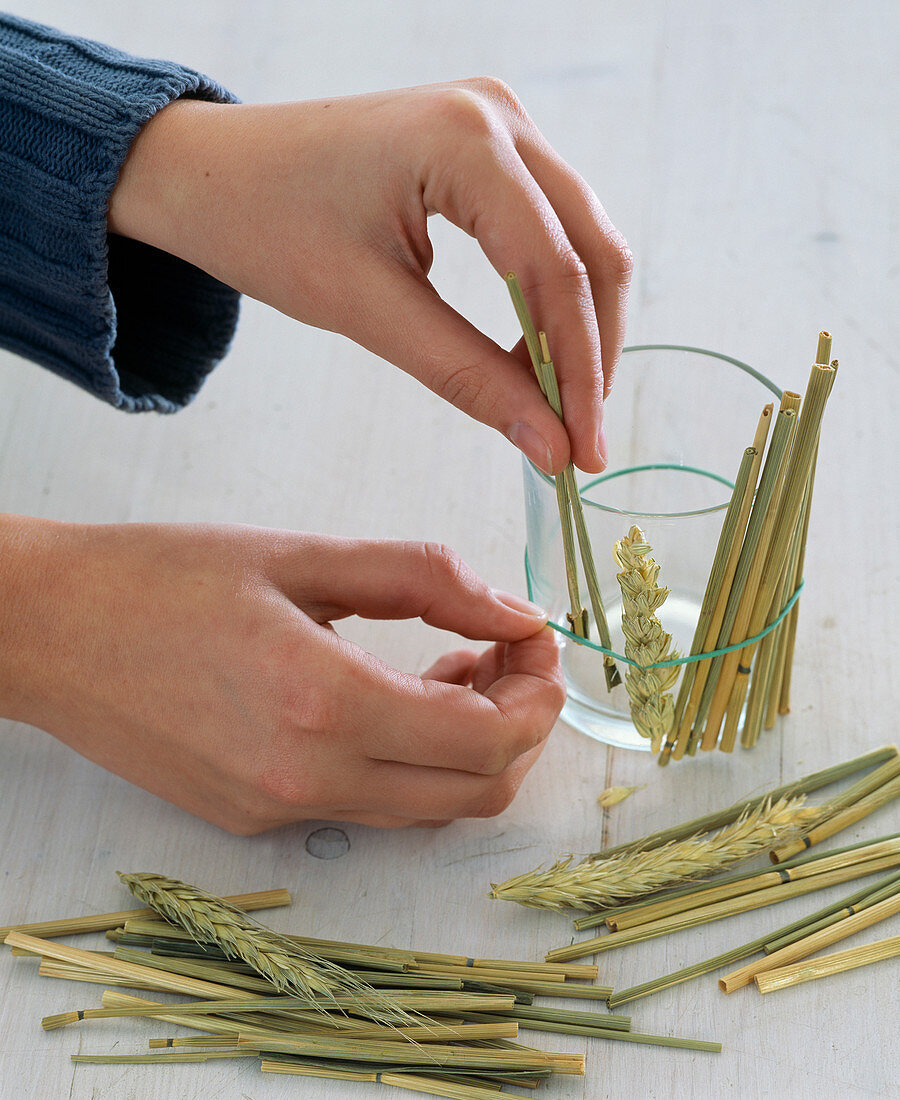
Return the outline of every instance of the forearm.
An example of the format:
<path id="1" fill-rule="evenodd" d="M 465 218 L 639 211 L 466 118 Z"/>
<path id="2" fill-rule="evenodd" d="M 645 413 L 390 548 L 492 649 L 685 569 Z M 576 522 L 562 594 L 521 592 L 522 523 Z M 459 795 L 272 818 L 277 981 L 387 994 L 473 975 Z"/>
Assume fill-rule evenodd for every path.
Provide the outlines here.
<path id="1" fill-rule="evenodd" d="M 0 716 L 14 720 L 29 721 L 35 717 L 36 692 L 41 668 L 49 675 L 49 650 L 52 643 L 52 629 L 47 618 L 50 611 L 44 598 L 54 583 L 57 567 L 51 550 L 59 532 L 66 525 L 19 515 L 0 515 L 0 670 Z"/>

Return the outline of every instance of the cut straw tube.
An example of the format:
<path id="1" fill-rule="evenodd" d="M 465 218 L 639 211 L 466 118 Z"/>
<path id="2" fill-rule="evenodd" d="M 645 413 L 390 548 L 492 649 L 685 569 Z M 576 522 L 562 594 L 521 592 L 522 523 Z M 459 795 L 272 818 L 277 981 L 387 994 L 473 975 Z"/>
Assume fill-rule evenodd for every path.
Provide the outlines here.
<path id="1" fill-rule="evenodd" d="M 578 485 L 574 465 L 570 461 L 564 472 L 565 481 L 587 588 L 601 646 L 610 650 L 612 643 Z M 554 410 L 562 422 L 563 416 L 556 376 L 545 333 L 541 331 L 538 335 L 541 354 L 540 369 L 545 379 L 547 395 Z M 603 654 L 603 661 L 608 691 L 621 682 L 621 678 L 614 660 L 609 654 Z M 588 631 L 585 623 L 583 636 L 588 637 Z M 582 610 L 583 622 L 587 615 Z"/>
<path id="2" fill-rule="evenodd" d="M 125 947 L 118 946 L 113 957 L 122 962 L 143 966 L 149 971 L 154 971 L 215 982 L 223 986 L 227 986 L 263 996 L 271 995 L 275 987 L 266 979 L 257 974 L 245 974 L 224 969 L 211 965 L 209 961 L 205 961 L 187 958 L 174 958 L 150 954 Z M 158 978 L 158 982 L 168 979 Z"/>
<path id="3" fill-rule="evenodd" d="M 822 805 L 822 817 L 817 824 L 821 824 L 845 809 L 853 805 L 874 792 L 889 781 L 900 775 L 900 755 L 887 761 L 873 771 L 847 788 L 838 795 L 830 799 Z"/>
<path id="4" fill-rule="evenodd" d="M 284 1075 L 306 1076 L 326 1079 L 377 1082 L 380 1076 L 379 1072 L 372 1070 L 363 1070 L 355 1071 L 328 1067 L 326 1063 L 315 1065 L 302 1063 L 295 1061 L 281 1061 L 274 1058 L 261 1057 L 260 1066 L 262 1072 Z M 492 1097 L 497 1095 L 493 1092 Z"/>
<path id="5" fill-rule="evenodd" d="M 832 342 L 832 335 L 827 331 L 824 330 L 819 333 L 815 361 L 818 364 L 827 364 L 831 362 Z"/>
<path id="6" fill-rule="evenodd" d="M 722 1048 L 720 1043 L 634 1032 L 626 1029 L 604 1027 L 602 1023 L 589 1024 L 571 1023 L 561 1020 L 523 1021 L 522 1026 L 523 1030 L 534 1030 L 554 1033 L 579 1035 L 640 1044 L 719 1052 Z M 601 1022 L 605 1017 L 598 1017 Z"/>
<path id="7" fill-rule="evenodd" d="M 8 945 L 25 948 L 41 955 L 80 965 L 100 973 L 126 978 L 133 977 L 142 982 L 157 982 L 161 988 L 176 992 L 217 999 L 232 999 L 239 991 L 232 987 L 154 970 L 150 967 L 125 962 L 98 953 L 62 945 L 17 932 L 10 932 L 4 940 Z"/>
<path id="8" fill-rule="evenodd" d="M 434 1067 L 511 1070 L 552 1069 L 555 1073 L 584 1075 L 584 1056 L 518 1047 L 514 1049 L 484 1048 L 429 1044 L 427 1048 L 417 1048 L 414 1044 L 397 1042 L 373 1042 L 325 1037 L 302 1036 L 279 1038 L 239 1035 L 237 1047 L 248 1046 L 267 1051 L 309 1055 L 357 1061 L 428 1065 Z"/>
<path id="9" fill-rule="evenodd" d="M 797 963 L 759 974 L 754 978 L 761 993 L 768 993 L 888 959 L 900 956 L 900 936 L 895 936 L 854 948 L 828 955 L 818 959 Z"/>
<path id="10" fill-rule="evenodd" d="M 773 729 L 778 714 L 786 675 L 789 681 L 788 661 L 792 662 L 797 619 L 797 604 L 795 603 L 786 619 L 781 622 L 773 633 L 774 647 L 773 667 L 767 688 L 764 728 Z M 789 597 L 802 583 L 806 543 L 808 535 L 817 450 L 804 495 L 801 520 L 792 543 L 788 563 L 777 600 L 779 613 Z"/>
<path id="11" fill-rule="evenodd" d="M 777 710 L 777 699 L 780 683 L 775 684 L 778 661 L 778 649 L 783 641 L 783 622 L 761 640 L 754 664 L 741 740 L 742 748 L 754 747 L 767 720 L 770 707 Z M 733 690 L 726 714 L 725 737 L 733 740 L 742 711 L 743 695 L 736 698 Z M 789 567 L 785 571 L 776 596 L 778 614 L 793 593 L 793 569 Z M 799 528 L 791 545 L 791 555 L 795 553 L 799 545 Z"/>
<path id="12" fill-rule="evenodd" d="M 773 938 L 768 938 L 763 946 L 764 953 L 768 955 L 834 924 L 843 919 L 868 907 L 900 893 L 900 875 L 893 873 L 867 889 L 863 896 L 853 895 L 842 908 L 833 911 L 826 909 L 813 914 L 802 923 L 797 921 L 798 927 L 773 933 Z"/>
<path id="13" fill-rule="evenodd" d="M 779 714 L 790 713 L 790 695 L 793 660 L 799 612 L 799 600 L 792 608 L 782 630 L 773 694 L 773 703 L 776 687 L 778 692 L 777 703 Z M 814 458 L 804 500 L 799 550 L 794 563 L 794 590 L 802 581 L 808 534 L 818 452 L 818 447 Z M 823 331 L 819 334 L 815 363 L 824 365 L 830 363 L 832 340 L 830 333 Z M 771 715 L 767 713 L 766 728 L 770 728 Z"/>
<path id="14" fill-rule="evenodd" d="M 731 583 L 754 491 L 762 452 L 754 446 L 746 449 L 742 458 L 722 527 L 690 651 L 694 655 L 705 652 L 707 646 L 714 643 L 724 612 L 724 600 L 721 596 L 723 588 L 727 591 Z M 688 663 L 685 667 L 676 702 L 673 729 L 659 757 L 659 764 L 666 764 L 671 754 L 678 760 L 684 755 L 692 722 L 686 715 L 690 713 L 689 700 L 694 698 L 693 688 L 701 669 L 706 669 L 709 661 Z M 767 405 L 763 412 L 763 421 L 768 423 L 773 405 Z M 696 694 L 698 699 L 702 684 Z"/>
<path id="15" fill-rule="evenodd" d="M 160 1054 L 106 1055 L 71 1055 L 70 1060 L 75 1063 L 84 1064 L 137 1064 L 196 1063 L 225 1058 L 235 1058 L 254 1057 L 258 1055 L 258 1050 L 242 1050 L 174 1053 Z"/>
<path id="16" fill-rule="evenodd" d="M 107 974 L 102 974 L 92 969 L 51 959 L 45 958 L 39 963 L 38 974 L 42 977 L 55 978 L 94 984 L 121 986 L 132 989 L 138 989 L 150 991 L 160 991 L 157 982 L 141 982 L 133 978 L 122 978 Z"/>
<path id="17" fill-rule="evenodd" d="M 754 940 L 712 957 L 633 987 L 617 990 L 608 1000 L 609 1007 L 614 1008 L 706 974 L 768 948 L 767 940 L 774 936 L 777 943 L 792 936 L 803 938 L 814 930 L 833 924 L 900 891 L 900 875 L 892 874 L 876 883 L 839 900 L 817 911 Z"/>
<path id="18" fill-rule="evenodd" d="M 207 1047 L 211 1048 L 226 1047 L 232 1047 L 233 1043 L 227 1035 L 212 1036 L 206 1035 L 204 1036 L 182 1036 L 159 1038 L 151 1038 L 148 1042 L 148 1046 L 151 1050 L 156 1049 L 169 1049 L 177 1047 Z"/>
<path id="19" fill-rule="evenodd" d="M 550 968 L 530 971 L 515 971 L 499 968 L 479 968 L 477 980 L 487 982 L 502 980 L 513 982 L 520 980 L 526 984 L 561 983 L 565 981 L 565 972 L 555 971 Z M 449 964 L 416 964 L 412 972 L 438 976 L 450 976 L 470 980 L 476 977 L 473 973 L 474 968 L 463 965 Z"/>
<path id="20" fill-rule="evenodd" d="M 790 694 L 794 653 L 799 612 L 799 599 L 791 609 L 787 619 L 782 628 L 782 644 L 779 648 L 779 659 L 776 680 L 778 713 L 785 714 L 790 713 Z M 802 581 L 809 528 L 817 451 L 805 496 L 798 551 L 793 562 L 793 586 L 796 591 Z M 769 728 L 769 719 L 767 715 L 767 728 Z"/>
<path id="21" fill-rule="evenodd" d="M 845 867 L 865 864 L 872 860 L 894 859 L 887 867 L 900 865 L 900 839 L 864 847 L 853 853 L 844 853 L 799 865 L 793 868 L 764 871 L 726 885 L 712 885 L 705 889 L 683 897 L 659 902 L 628 914 L 608 917 L 605 922 L 611 931 L 620 931 L 692 909 L 752 893 L 758 890 L 804 879 L 809 879 Z"/>
<path id="22" fill-rule="evenodd" d="M 900 894 L 897 894 L 823 929 L 721 978 L 718 985 L 724 992 L 730 993 L 752 982 L 756 975 L 795 962 L 880 921 L 900 912 Z"/>
<path id="23" fill-rule="evenodd" d="M 885 783 L 870 794 L 830 817 L 820 824 L 807 832 L 799 839 L 771 852 L 770 857 L 773 862 L 779 862 L 818 843 L 870 815 L 900 795 L 900 775 Z"/>
<path id="24" fill-rule="evenodd" d="M 745 638 L 742 621 L 747 618 L 745 593 L 748 583 L 753 583 L 750 573 L 760 571 L 758 548 L 761 541 L 770 534 L 773 514 L 772 507 L 782 482 L 782 473 L 795 427 L 796 417 L 792 408 L 781 409 L 776 418 L 771 440 L 742 545 L 732 585 L 728 593 L 724 614 L 716 643 L 717 649 Z M 705 726 L 700 742 L 701 748 L 707 751 L 715 747 L 721 720 L 715 721 L 712 715 L 712 704 L 716 700 L 720 675 L 727 655 L 712 659 L 695 718 L 695 727 Z"/>
<path id="25" fill-rule="evenodd" d="M 246 1034 L 251 1033 L 271 1034 L 272 1025 L 265 1027 L 255 1026 L 243 1018 L 228 1019 L 215 1016 L 184 1013 L 178 1011 L 181 1006 L 152 1001 L 115 990 L 105 990 L 100 1001 L 107 1009 L 138 1007 L 162 1010 L 154 1013 L 154 1018 L 160 1021 L 229 1037 L 232 1044 L 239 1033 Z"/>
<path id="26" fill-rule="evenodd" d="M 379 1081 L 380 1076 L 379 1072 L 372 1070 L 362 1070 L 356 1071 L 332 1068 L 325 1063 L 317 1064 L 306 1064 L 291 1060 L 281 1061 L 275 1058 L 261 1057 L 260 1066 L 262 1072 L 283 1075 L 305 1076 L 326 1079 L 375 1082 Z M 489 1094 L 493 1099 L 497 1094 L 493 1092 Z"/>
<path id="27" fill-rule="evenodd" d="M 769 905 L 896 866 L 896 855 L 836 869 L 810 878 L 756 890 L 748 894 L 703 906 L 642 924 L 634 927 L 550 950 L 545 956 L 548 962 L 564 961 L 578 958 L 691 928 Z"/>
<path id="28" fill-rule="evenodd" d="M 16 924 L 0 928 L 0 943 L 12 930 L 44 938 L 110 930 L 123 925 L 130 919 L 153 919 L 158 915 L 150 907 L 130 910 L 60 919 L 48 921 Z M 224 898 L 229 903 L 246 911 L 253 911 L 291 905 L 291 895 L 285 888 L 234 895 Z"/>
<path id="29" fill-rule="evenodd" d="M 382 1072 L 376 1079 L 385 1085 L 392 1086 L 409 1091 L 444 1097 L 448 1100 L 493 1100 L 497 1097 L 514 1095 L 489 1086 L 444 1081 L 435 1078 L 403 1073 Z"/>
<path id="30" fill-rule="evenodd" d="M 174 1007 L 182 1018 L 261 1011 L 282 1010 L 291 1006 L 275 1003 L 285 998 L 273 998 L 257 1009 L 252 1001 L 187 1002 L 179 1005 L 150 1004 L 122 1007 L 91 1008 L 48 1016 L 42 1019 L 42 1030 L 49 1031 L 87 1020 L 138 1017 L 158 1018 L 168 1016 Z M 517 1037 L 518 1025 L 514 1019 L 481 1023 L 448 1025 L 430 1021 L 409 1027 L 351 1026 L 341 1030 L 341 1038 L 394 1040 L 405 1038 L 422 1042 L 449 1042 L 459 1040 L 509 1039 Z M 291 1027 L 305 1033 L 309 1031 L 302 1012 Z M 311 1033 L 326 1034 L 325 1029 L 316 1026 Z M 197 1027 L 204 1027 L 203 1021 L 198 1019 Z M 463 1005 L 453 1011 L 465 1011 Z"/>
<path id="31" fill-rule="evenodd" d="M 523 1029 L 543 1030 L 543 1024 L 564 1024 L 583 1027 L 589 1030 L 630 1030 L 632 1019 L 628 1016 L 611 1014 L 604 1012 L 576 1010 L 532 1005 L 516 1005 L 500 1014 L 466 1013 L 461 1014 L 467 1019 L 492 1019 L 509 1018 L 518 1022 Z"/>
<path id="32" fill-rule="evenodd" d="M 764 564 L 747 630 L 750 637 L 755 636 L 774 619 L 773 606 L 780 581 L 787 564 L 791 541 L 798 525 L 804 497 L 817 451 L 820 427 L 826 403 L 834 380 L 835 367 L 815 364 L 812 369 L 798 424 L 795 443 L 790 456 L 783 492 L 780 497 L 771 544 Z M 728 654 L 723 665 L 717 690 L 723 698 L 730 696 L 736 676 L 745 685 L 757 644 L 753 642 L 741 651 Z M 719 748 L 729 751 L 724 742 Z"/>
<path id="33" fill-rule="evenodd" d="M 480 982 L 501 989 L 509 988 L 512 990 L 531 993 L 535 995 L 572 999 L 605 1000 L 611 991 L 612 987 L 570 982 L 551 982 L 543 981 L 537 982 L 512 977 L 480 979 L 470 972 L 470 976 L 462 978 L 464 983 L 476 983 Z"/>
<path id="34" fill-rule="evenodd" d="M 788 640 L 788 620 L 783 620 L 771 635 L 772 639 L 771 668 L 766 681 L 765 692 L 765 713 L 763 717 L 763 725 L 766 730 L 774 728 L 777 715 L 784 674 Z M 778 613 L 802 582 L 802 564 L 798 564 L 806 536 L 806 530 L 799 526 L 791 546 L 790 559 L 777 598 L 777 607 Z M 809 501 L 811 489 L 811 483 L 807 487 L 804 503 L 805 510 Z"/>
<path id="35" fill-rule="evenodd" d="M 587 637 L 586 612 L 581 603 L 575 548 L 575 539 L 571 513 L 571 504 L 568 478 L 564 473 L 554 477 L 561 528 L 570 611 L 567 616 L 572 633 L 580 637 Z M 548 373 L 545 368 L 539 338 L 518 280 L 514 273 L 507 274 L 507 286 L 521 327 L 537 381 L 542 392 L 558 417 L 562 420 L 561 402 L 552 365 Z"/>
<path id="36" fill-rule="evenodd" d="M 573 465 L 571 461 L 562 475 L 558 475 L 555 480 L 571 609 L 567 616 L 572 632 L 579 637 L 588 637 L 587 614 L 581 603 L 578 582 L 573 533 L 573 518 L 587 586 L 601 645 L 607 649 L 611 649 L 611 639 Z M 507 285 L 526 343 L 539 386 L 559 419 L 564 423 L 563 411 L 554 367 L 550 355 L 545 333 L 536 330 L 517 277 L 511 271 L 507 276 Z M 622 681 L 613 658 L 605 653 L 603 659 L 606 682 L 609 690 Z"/>
<path id="37" fill-rule="evenodd" d="M 717 647 L 717 638 L 727 636 L 727 628 L 723 631 L 723 625 L 728 609 L 729 600 L 756 491 L 765 445 L 772 419 L 771 415 L 772 405 L 766 405 L 763 410 L 752 446 L 758 452 L 747 497 L 742 507 L 741 515 L 726 573 L 719 591 L 710 630 L 704 647 L 707 652 Z M 720 666 L 713 660 L 705 660 L 698 670 L 679 733 L 679 738 L 690 755 L 694 755 L 699 747 L 702 731 L 702 721 L 708 709 L 715 680 L 709 680 L 711 670 Z"/>
<path id="38" fill-rule="evenodd" d="M 648 850 L 672 841 L 680 840 L 698 833 L 720 828 L 735 821 L 746 811 L 756 809 L 768 800 L 774 802 L 783 797 L 810 793 L 862 771 L 878 766 L 898 756 L 897 745 L 888 745 L 843 763 L 802 777 L 773 789 L 758 797 L 743 800 L 723 809 L 619 845 L 607 848 L 591 854 L 590 859 L 605 859 L 622 852 Z"/>
<path id="39" fill-rule="evenodd" d="M 777 649 L 781 632 L 777 629 L 762 639 L 753 667 L 746 704 L 743 728 L 741 734 L 741 745 L 745 748 L 750 748 L 756 745 L 766 720 L 768 703 L 777 664 Z M 730 722 L 738 722 L 741 712 L 730 709 L 726 714 L 726 731 Z"/>

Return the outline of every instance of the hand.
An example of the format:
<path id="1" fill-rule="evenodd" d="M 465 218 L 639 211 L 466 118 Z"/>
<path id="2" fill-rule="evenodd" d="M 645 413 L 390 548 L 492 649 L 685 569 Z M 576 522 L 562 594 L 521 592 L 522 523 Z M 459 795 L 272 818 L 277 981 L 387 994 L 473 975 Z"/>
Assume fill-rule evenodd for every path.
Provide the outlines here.
<path id="1" fill-rule="evenodd" d="M 559 473 L 570 457 L 585 471 L 599 472 L 606 463 L 601 411 L 623 343 L 630 254 L 590 188 L 550 147 L 509 88 L 494 79 L 475 80 L 330 100 L 269 105 L 221 105 L 183 100 L 170 104 L 146 125 L 134 143 L 109 206 L 109 229 L 174 253 L 239 289 L 302 321 L 344 334 L 405 370 L 475 418 L 503 432 L 540 467 Z M 509 354 L 443 302 L 427 279 L 433 257 L 426 218 L 437 211 L 477 239 L 498 273 L 517 272 L 538 327 L 545 328 L 559 378 L 567 434 L 539 391 L 522 342 Z"/>
<path id="2" fill-rule="evenodd" d="M 234 833 L 247 834 L 306 818 L 329 819 L 383 826 L 444 823 L 459 816 L 494 816 L 507 806 L 539 752 L 562 706 L 564 692 L 556 644 L 541 612 L 518 598 L 493 592 L 447 549 L 432 544 L 356 541 L 243 527 L 162 525 L 82 526 L 11 517 L 0 523 L 5 598 L 0 610 L 0 713 L 46 730 L 109 770 Z M 450 652 L 421 677 L 395 670 L 338 635 L 329 623 L 353 614 L 379 618 L 419 617 L 437 627 L 495 642 L 481 657 L 469 650 Z"/>

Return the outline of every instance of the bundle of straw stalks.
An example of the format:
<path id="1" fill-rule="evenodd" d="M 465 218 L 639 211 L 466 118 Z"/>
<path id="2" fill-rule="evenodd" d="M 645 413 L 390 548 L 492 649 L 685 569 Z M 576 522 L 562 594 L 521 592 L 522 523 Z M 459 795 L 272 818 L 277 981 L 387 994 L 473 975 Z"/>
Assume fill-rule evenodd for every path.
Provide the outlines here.
<path id="1" fill-rule="evenodd" d="M 552 864 L 492 885 L 490 896 L 535 908 L 600 910 L 599 916 L 578 918 L 575 928 L 584 929 L 603 923 L 606 918 L 644 905 L 639 899 L 663 890 L 666 903 L 677 896 L 674 887 L 710 876 L 768 849 L 776 867 L 789 868 L 796 861 L 782 862 L 799 851 L 804 853 L 824 823 L 830 836 L 900 796 L 900 757 L 896 746 L 891 745 L 782 785 L 757 798 L 740 801 L 728 807 L 616 847 L 593 853 L 576 862 L 571 855 Z M 816 806 L 805 806 L 805 795 L 863 771 L 869 773 L 832 798 Z M 679 889 L 678 894 L 702 892 L 702 886 Z M 790 839 L 771 845 L 768 839 L 776 834 Z M 798 862 L 811 858 L 808 854 L 795 857 Z M 785 884 L 790 876 L 779 878 Z"/>
<path id="2" fill-rule="evenodd" d="M 799 840 L 776 847 L 770 854 L 775 863 L 761 870 L 705 877 L 725 869 L 727 863 L 710 861 L 701 875 L 682 883 L 648 878 L 697 831 L 722 828 L 716 839 L 727 838 L 734 825 L 747 824 L 762 804 L 752 799 L 594 855 L 575 868 L 565 867 L 558 883 L 540 883 L 550 900 L 574 907 L 582 898 L 580 881 L 566 898 L 561 891 L 572 886 L 565 878 L 600 865 L 633 871 L 633 881 L 611 880 L 623 890 L 615 898 L 609 889 L 599 908 L 574 920 L 578 931 L 605 925 L 608 932 L 550 950 L 545 961 L 557 965 L 733 916 L 850 881 L 887 872 L 873 884 L 765 936 L 627 989 L 614 991 L 607 1000 L 611 1009 L 764 951 L 767 957 L 724 976 L 719 983 L 726 993 L 755 981 L 763 992 L 893 956 L 893 945 L 879 944 L 855 954 L 848 952 L 817 969 L 794 966 L 806 955 L 900 912 L 900 834 L 894 833 L 822 853 L 806 850 L 826 833 L 829 837 L 900 797 L 898 751 L 891 745 L 784 785 L 770 792 L 761 806 L 815 790 L 863 771 L 868 773 L 819 806 L 806 809 L 806 821 L 797 823 L 805 830 Z M 521 890 L 529 875 L 510 882 Z"/>
<path id="3" fill-rule="evenodd" d="M 772 729 L 777 713 L 789 713 L 791 677 L 798 609 L 796 601 L 786 618 L 782 612 L 802 583 L 821 422 L 839 364 L 831 359 L 831 335 L 821 332 L 805 398 L 785 390 L 763 464 L 762 457 L 768 432 L 770 406 L 764 408 L 752 446 L 745 454 L 756 459 L 741 466 L 717 548 L 691 650 L 692 657 L 735 646 L 731 651 L 687 666 L 670 728 L 658 759 L 660 764 L 705 750 L 733 751 L 740 728 L 742 747 L 753 748 L 763 729 Z"/>
<path id="4" fill-rule="evenodd" d="M 628 1016 L 533 1004 L 534 997 L 606 1000 L 613 990 L 596 984 L 597 966 L 478 958 L 284 935 L 261 927 L 233 904 L 173 879 L 142 874 L 121 876 L 153 908 L 9 927 L 1 931 L 15 954 L 40 958 L 41 975 L 192 997 L 188 1000 L 163 1002 L 107 988 L 100 1005 L 45 1016 L 41 1027 L 53 1030 L 98 1019 L 144 1017 L 200 1032 L 197 1036 L 171 1035 L 149 1039 L 150 1053 L 73 1055 L 73 1062 L 130 1063 L 192 1062 L 228 1058 L 257 1058 L 263 1072 L 373 1082 L 460 1100 L 484 1100 L 507 1095 L 506 1084 L 533 1088 L 557 1074 L 584 1074 L 583 1055 L 547 1051 L 515 1042 L 519 1028 L 718 1053 L 720 1043 L 635 1032 Z M 23 930 L 59 935 L 104 928 L 117 947 L 113 955 L 61 945 Z M 285 904 L 286 891 L 247 896 L 248 904 Z M 285 995 L 285 982 L 303 992 Z M 304 963 L 299 973 L 292 973 L 297 960 Z"/>

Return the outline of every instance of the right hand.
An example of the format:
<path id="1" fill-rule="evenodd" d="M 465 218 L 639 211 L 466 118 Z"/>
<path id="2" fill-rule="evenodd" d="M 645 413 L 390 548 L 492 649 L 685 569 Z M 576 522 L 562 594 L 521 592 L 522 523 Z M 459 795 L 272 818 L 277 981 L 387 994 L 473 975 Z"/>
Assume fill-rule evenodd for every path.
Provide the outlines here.
<path id="1" fill-rule="evenodd" d="M 87 758 L 187 810 L 239 835 L 307 819 L 328 819 L 384 826 L 443 823 L 458 817 L 495 815 L 507 806 L 548 735 L 565 699 L 557 647 L 542 613 L 518 598 L 494 593 L 453 554 L 434 544 L 348 540 L 235 526 L 142 525 L 86 526 L 4 516 L 0 521 L 4 602 L 0 610 L 0 714 L 47 730 Z M 460 649 L 443 657 L 420 677 L 393 669 L 336 633 L 329 623 L 351 614 L 372 618 L 420 617 L 434 626 L 495 643 L 483 655 Z"/>
<path id="2" fill-rule="evenodd" d="M 173 253 L 300 321 L 344 334 L 405 370 L 465 412 L 501 432 L 543 469 L 560 473 L 570 458 L 585 471 L 600 472 L 607 462 L 601 412 L 623 343 L 631 255 L 591 188 L 550 146 L 513 92 L 498 80 L 480 79 L 309 102 L 243 105 L 177 100 L 148 122 L 133 144 L 109 204 L 109 229 Z M 427 218 L 439 212 L 475 238 L 500 276 L 516 270 L 537 325 L 546 330 L 558 375 L 565 419 L 564 429 L 538 388 L 523 341 L 509 354 L 442 300 L 428 278 L 433 258 Z"/>

